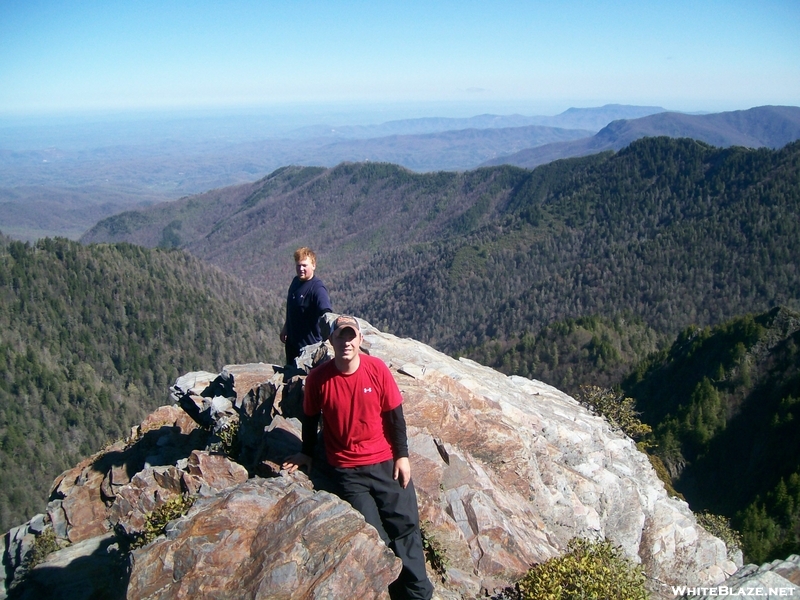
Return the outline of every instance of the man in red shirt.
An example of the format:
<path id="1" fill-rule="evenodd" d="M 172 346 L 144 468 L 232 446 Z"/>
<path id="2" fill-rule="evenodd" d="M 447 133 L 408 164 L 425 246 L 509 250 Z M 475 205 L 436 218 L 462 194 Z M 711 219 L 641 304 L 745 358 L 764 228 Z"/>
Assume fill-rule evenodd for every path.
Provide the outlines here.
<path id="1" fill-rule="evenodd" d="M 334 349 L 334 359 L 311 370 L 305 382 L 303 437 L 302 452 L 286 459 L 282 468 L 292 472 L 304 466 L 310 469 L 317 437 L 318 421 L 322 415 L 326 456 L 335 476 L 339 495 L 365 516 L 366 521 L 374 526 L 383 540 L 403 562 L 403 569 L 398 579 L 388 587 L 392 599 L 431 599 L 433 587 L 426 574 L 415 489 L 411 480 L 405 421 L 402 410 L 402 396 L 387 366 L 378 358 L 360 353 L 362 335 L 357 320 L 350 316 L 339 316 L 334 323 L 330 339 Z"/>

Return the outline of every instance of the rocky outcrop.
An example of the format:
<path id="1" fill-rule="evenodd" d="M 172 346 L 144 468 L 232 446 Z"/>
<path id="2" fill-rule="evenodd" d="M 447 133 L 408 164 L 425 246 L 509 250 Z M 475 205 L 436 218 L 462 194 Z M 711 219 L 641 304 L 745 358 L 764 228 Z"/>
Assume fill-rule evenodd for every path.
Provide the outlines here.
<path id="1" fill-rule="evenodd" d="M 434 534 L 448 540 L 454 556 L 464 557 L 457 567 L 465 576 L 474 569 L 486 579 L 506 577 L 562 552 L 571 537 L 608 538 L 621 547 L 627 556 L 643 565 L 653 584 L 663 586 L 691 581 L 710 585 L 722 581 L 737 568 L 728 558 L 724 544 L 699 527 L 686 503 L 668 497 L 648 460 L 625 435 L 611 429 L 602 418 L 590 414 L 572 398 L 541 382 L 506 376 L 468 360 L 455 361 L 415 341 L 397 339 L 368 328 L 369 351 L 382 358 L 399 373 L 397 379 L 405 398 L 407 418 L 412 431 L 410 446 L 418 465 L 415 472 L 423 517 L 432 524 Z"/>
<path id="2" fill-rule="evenodd" d="M 326 490 L 325 470 L 289 476 L 279 470 L 282 459 L 300 448 L 298 415 L 304 370 L 255 364 L 228 366 L 220 373 L 191 373 L 178 380 L 172 394 L 176 404 L 158 410 L 127 440 L 91 457 L 56 480 L 44 526 L 53 528 L 60 543 L 90 544 L 85 554 L 67 561 L 63 549 L 30 570 L 19 590 L 40 592 L 60 574 L 101 559 L 129 561 L 116 585 L 96 579 L 82 589 L 88 599 L 101 583 L 120 597 L 139 598 L 230 597 L 275 598 L 326 597 L 383 597 L 400 566 L 360 515 Z M 671 586 L 717 586 L 737 570 L 723 543 L 702 529 L 685 503 L 668 496 L 647 459 L 628 438 L 558 390 L 540 382 L 507 376 L 468 360 L 454 360 L 421 343 L 388 335 L 363 323 L 365 350 L 388 363 L 404 396 L 412 467 L 425 534 L 440 559 L 431 574 L 441 598 L 470 598 L 495 593 L 512 584 L 532 565 L 562 553 L 571 537 L 608 538 L 645 569 L 654 592 L 672 598 Z M 156 540 L 129 553 L 124 546 L 148 528 L 148 517 L 172 498 L 198 498 L 186 514 L 172 521 Z M 26 554 L 6 536 L 6 573 L 15 573 L 10 555 Z M 327 359 L 325 344 L 300 359 L 308 365 Z"/>

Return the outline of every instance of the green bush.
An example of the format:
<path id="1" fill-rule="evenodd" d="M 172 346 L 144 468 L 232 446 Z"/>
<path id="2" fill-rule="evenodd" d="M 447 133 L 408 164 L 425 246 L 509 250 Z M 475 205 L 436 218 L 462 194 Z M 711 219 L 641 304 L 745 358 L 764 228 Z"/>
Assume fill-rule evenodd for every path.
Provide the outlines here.
<path id="1" fill-rule="evenodd" d="M 610 425 L 614 428 L 622 431 L 637 442 L 652 432 L 651 427 L 640 420 L 635 409 L 635 401 L 631 398 L 616 394 L 613 390 L 592 386 L 582 385 L 576 398 L 581 404 L 596 413 L 606 418 Z"/>
<path id="2" fill-rule="evenodd" d="M 60 549 L 55 533 L 52 527 L 48 527 L 40 534 L 36 536 L 33 548 L 27 558 L 26 568 L 32 569 L 37 565 L 44 561 L 49 554 Z"/>
<path id="3" fill-rule="evenodd" d="M 721 539 L 726 545 L 728 556 L 730 559 L 737 550 L 741 549 L 742 545 L 742 535 L 732 527 L 729 519 L 723 516 L 714 514 L 704 510 L 702 513 L 696 513 L 696 517 L 699 524 L 711 534 Z"/>
<path id="4" fill-rule="evenodd" d="M 234 460 L 239 457 L 240 445 L 239 439 L 240 423 L 237 419 L 226 424 L 220 429 L 214 432 L 220 440 L 209 445 L 209 450 L 216 452 L 220 452 Z"/>
<path id="5" fill-rule="evenodd" d="M 137 538 L 131 545 L 132 549 L 147 545 L 165 532 L 168 523 L 186 514 L 192 506 L 196 498 L 188 495 L 182 495 L 173 497 L 160 506 L 153 510 L 146 518 L 145 530 L 139 534 Z"/>
<path id="6" fill-rule="evenodd" d="M 535 566 L 516 584 L 520 600 L 645 600 L 649 597 L 645 587 L 645 577 L 641 566 L 633 564 L 621 554 L 618 548 L 608 541 L 594 541 L 578 538 L 569 541 L 568 552 L 564 555 Z"/>

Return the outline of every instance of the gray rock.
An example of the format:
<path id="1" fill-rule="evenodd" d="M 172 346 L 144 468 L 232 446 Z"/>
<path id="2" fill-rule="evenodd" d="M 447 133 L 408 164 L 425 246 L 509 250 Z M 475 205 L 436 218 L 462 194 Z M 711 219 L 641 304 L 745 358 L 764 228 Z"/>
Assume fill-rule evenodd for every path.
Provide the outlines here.
<path id="1" fill-rule="evenodd" d="M 308 372 L 312 368 L 333 358 L 333 350 L 329 343 L 324 341 L 319 343 L 310 345 L 302 348 L 300 354 L 295 360 L 295 364 L 296 368 L 304 372 Z"/>
<path id="2" fill-rule="evenodd" d="M 173 388 L 182 393 L 199 395 L 217 378 L 218 374 L 204 371 L 195 371 L 178 377 Z"/>
<path id="3" fill-rule="evenodd" d="M 744 596 L 771 597 L 800 597 L 800 557 L 793 555 L 784 560 L 778 560 L 758 566 L 751 564 L 745 565 L 732 576 L 724 581 L 717 591 L 720 597 L 740 597 Z"/>
<path id="4" fill-rule="evenodd" d="M 44 514 L 37 514 L 29 521 L 28 526 L 30 532 L 36 535 L 41 534 L 44 530 L 46 523 L 46 518 Z"/>
<path id="5" fill-rule="evenodd" d="M 44 598 L 58 598 L 64 600 L 87 600 L 101 598 L 105 600 L 122 600 L 125 596 L 127 584 L 127 557 L 120 553 L 115 544 L 115 538 L 111 533 L 86 539 L 52 554 L 28 573 L 24 583 L 15 592 L 13 598 L 20 600 L 40 600 Z"/>
<path id="6" fill-rule="evenodd" d="M 61 499 L 56 499 L 48 502 L 47 513 L 57 538 L 63 539 L 67 539 L 68 524 L 65 514 L 61 506 Z"/>

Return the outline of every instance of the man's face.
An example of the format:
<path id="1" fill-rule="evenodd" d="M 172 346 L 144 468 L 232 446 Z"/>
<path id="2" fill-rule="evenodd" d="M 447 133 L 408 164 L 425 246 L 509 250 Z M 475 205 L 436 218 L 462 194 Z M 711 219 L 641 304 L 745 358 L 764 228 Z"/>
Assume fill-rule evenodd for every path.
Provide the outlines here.
<path id="1" fill-rule="evenodd" d="M 361 337 L 360 333 L 355 331 L 352 327 L 346 327 L 335 332 L 331 337 L 331 343 L 333 347 L 335 356 L 338 359 L 348 361 L 355 357 L 358 353 L 360 349 Z"/>
<path id="2" fill-rule="evenodd" d="M 296 273 L 298 277 L 301 281 L 307 281 L 313 278 L 315 270 L 315 264 L 310 258 L 306 257 L 296 262 Z"/>

